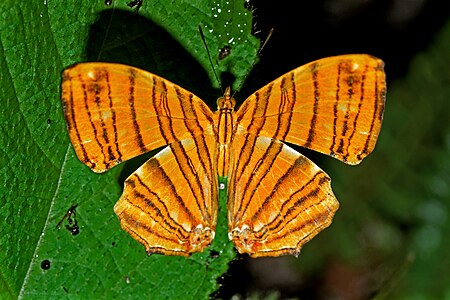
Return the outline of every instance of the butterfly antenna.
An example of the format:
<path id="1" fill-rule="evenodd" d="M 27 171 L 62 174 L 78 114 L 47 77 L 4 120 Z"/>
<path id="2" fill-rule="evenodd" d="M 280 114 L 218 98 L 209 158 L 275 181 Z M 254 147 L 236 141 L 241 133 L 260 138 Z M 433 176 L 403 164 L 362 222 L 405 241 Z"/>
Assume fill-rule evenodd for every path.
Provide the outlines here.
<path id="1" fill-rule="evenodd" d="M 216 79 L 222 92 L 223 92 L 223 89 L 220 81 L 217 75 L 215 68 L 213 64 L 209 50 L 201 27 L 199 24 L 199 29 L 200 35 L 206 49 L 208 55 L 209 61 Z"/>
<path id="2" fill-rule="evenodd" d="M 257 53 L 257 58 L 259 58 L 261 57 L 261 53 L 264 48 L 273 34 L 274 28 L 271 28 L 266 38 L 260 47 Z M 240 90 L 242 86 L 249 74 L 249 72 L 248 72 L 245 77 L 238 89 L 234 91 L 232 98 L 236 93 L 236 92 Z M 256 64 L 258 60 L 256 58 L 249 69 L 252 70 Z"/>
<path id="3" fill-rule="evenodd" d="M 271 28 L 271 29 L 267 36 L 265 40 L 258 51 L 257 54 L 258 57 L 261 57 L 261 53 L 264 48 L 268 42 L 272 35 L 274 30 L 274 28 Z"/>

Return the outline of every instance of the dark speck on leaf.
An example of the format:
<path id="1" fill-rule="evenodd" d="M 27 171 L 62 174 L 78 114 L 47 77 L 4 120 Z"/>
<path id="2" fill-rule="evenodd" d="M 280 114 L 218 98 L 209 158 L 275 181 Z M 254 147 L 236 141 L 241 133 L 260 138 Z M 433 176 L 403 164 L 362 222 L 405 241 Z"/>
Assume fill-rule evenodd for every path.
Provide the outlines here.
<path id="1" fill-rule="evenodd" d="M 51 264 L 49 260 L 45 259 L 47 260 L 43 260 L 41 263 L 41 267 L 43 270 L 47 270 L 50 269 Z"/>

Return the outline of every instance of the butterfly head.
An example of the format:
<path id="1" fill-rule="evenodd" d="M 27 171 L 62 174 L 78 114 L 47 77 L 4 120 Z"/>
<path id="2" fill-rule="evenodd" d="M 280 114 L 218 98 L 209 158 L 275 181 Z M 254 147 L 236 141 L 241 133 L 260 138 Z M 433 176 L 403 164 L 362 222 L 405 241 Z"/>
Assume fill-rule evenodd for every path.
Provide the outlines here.
<path id="1" fill-rule="evenodd" d="M 236 100 L 231 96 L 231 88 L 229 87 L 227 87 L 222 98 L 221 96 L 217 101 L 218 110 L 226 109 L 233 110 L 234 110 L 235 104 L 236 104 Z"/>

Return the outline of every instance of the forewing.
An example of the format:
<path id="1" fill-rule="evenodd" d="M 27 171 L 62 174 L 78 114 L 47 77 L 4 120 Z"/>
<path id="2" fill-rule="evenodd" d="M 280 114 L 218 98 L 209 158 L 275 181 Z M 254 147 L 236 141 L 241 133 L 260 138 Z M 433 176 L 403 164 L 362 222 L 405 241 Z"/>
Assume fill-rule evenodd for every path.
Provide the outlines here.
<path id="1" fill-rule="evenodd" d="M 330 225 L 335 212 L 339 205 L 331 189 L 329 176 L 304 156 L 277 140 L 248 134 L 236 136 L 233 145 L 234 152 L 235 170 L 230 180 L 228 206 L 229 230 L 229 236 L 240 253 L 247 253 L 253 257 L 268 256 L 277 256 L 287 254 L 297 255 L 303 245 L 323 229 Z"/>
<path id="2" fill-rule="evenodd" d="M 385 74 L 383 70 L 384 65 L 381 60 L 368 55 L 343 55 L 319 60 L 300 67 L 284 75 L 265 86 L 249 97 L 242 105 L 237 112 L 236 122 L 248 132 L 258 136 L 263 136 L 285 141 L 330 155 L 349 164 L 357 164 L 372 151 L 376 143 L 380 129 L 384 110 L 386 89 Z"/>
<path id="3" fill-rule="evenodd" d="M 187 256 L 194 252 L 201 251 L 210 244 L 214 237 L 217 215 L 218 183 L 216 167 L 212 159 L 216 140 L 211 136 L 190 138 L 171 144 L 149 160 L 134 173 L 127 178 L 122 196 L 116 204 L 114 209 L 120 220 L 122 228 L 126 231 L 136 240 L 144 245 L 148 254 L 156 253 Z"/>
<path id="4" fill-rule="evenodd" d="M 205 103 L 193 94 L 174 84 L 162 78 L 148 72 L 129 66 L 110 63 L 81 63 L 64 70 L 62 77 L 62 101 L 70 138 L 78 158 L 96 172 L 103 172 L 121 162 L 164 145 L 203 133 L 207 127 L 212 125 L 212 113 Z"/>

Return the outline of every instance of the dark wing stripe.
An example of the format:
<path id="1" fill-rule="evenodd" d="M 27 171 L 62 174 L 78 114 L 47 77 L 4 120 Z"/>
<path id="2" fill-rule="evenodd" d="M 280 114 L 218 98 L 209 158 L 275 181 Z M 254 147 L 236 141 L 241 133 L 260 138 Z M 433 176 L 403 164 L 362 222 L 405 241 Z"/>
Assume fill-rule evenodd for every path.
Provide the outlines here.
<path id="1" fill-rule="evenodd" d="M 246 187 L 243 194 L 240 198 L 244 201 L 246 193 L 250 191 L 249 187 L 255 179 L 254 178 L 256 173 L 259 173 L 260 168 L 264 167 L 268 168 L 258 182 L 257 186 L 252 191 L 252 195 L 250 195 L 248 199 L 252 199 L 261 182 L 270 171 L 278 155 L 282 150 L 283 144 L 272 141 L 261 158 L 261 163 L 257 165 L 255 169 L 249 177 L 246 183 L 242 183 Z M 280 91 L 281 99 L 279 109 L 280 112 L 286 112 L 278 114 L 278 125 L 273 136 L 279 136 L 283 139 L 286 137 L 290 129 L 293 107 L 296 100 L 290 101 L 286 89 L 287 83 L 284 77 L 280 86 Z M 250 138 L 248 133 L 245 138 L 245 141 L 237 160 L 238 166 L 242 166 L 242 168 L 236 170 L 235 181 L 241 181 L 241 177 L 251 158 L 249 154 L 245 162 L 242 161 L 242 155 Z M 264 110 L 261 114 L 263 117 L 266 113 L 270 95 L 273 85 L 270 84 L 266 93 L 267 96 L 264 102 Z M 241 203 L 238 207 L 240 208 L 236 214 L 237 218 L 245 214 L 247 210 L 251 200 L 246 202 L 244 209 Z M 253 134 L 257 135 L 264 126 L 265 118 L 263 118 L 258 125 L 260 126 L 254 133 L 250 130 Z M 257 113 L 257 106 L 259 106 L 260 100 L 259 93 L 255 93 L 257 104 L 253 113 L 253 118 Z M 294 81 L 294 72 L 289 80 L 291 80 L 292 91 L 295 98 L 295 86 L 292 82 Z M 252 137 L 253 141 L 252 149 L 248 153 L 253 153 L 256 142 L 257 139 Z M 268 162 L 268 154 L 271 153 L 270 160 Z M 254 120 L 252 117 L 252 124 Z"/>
<path id="2" fill-rule="evenodd" d="M 250 123 L 248 127 L 248 131 L 253 133 L 255 135 L 259 135 L 259 133 L 263 127 L 265 122 L 265 117 L 267 113 L 267 109 L 269 101 L 273 86 L 273 82 L 267 86 L 267 90 L 264 91 L 264 97 L 260 97 L 260 93 L 258 92 L 255 93 L 256 99 L 256 104 L 253 111 Z"/>
<path id="3" fill-rule="evenodd" d="M 251 153 L 253 153 L 256 142 L 256 137 L 252 135 L 246 135 L 245 140 L 239 154 L 235 160 L 236 162 L 236 169 L 234 170 L 235 176 L 235 181 L 238 182 L 241 180 L 241 176 L 242 176 L 245 168 L 249 163 L 251 159 Z M 244 153 L 246 154 L 246 157 L 243 157 Z M 248 151 L 244 150 L 247 149 L 252 149 Z"/>
<path id="4" fill-rule="evenodd" d="M 268 244 L 272 242 L 276 242 L 277 240 L 286 239 L 288 235 L 292 235 L 297 236 L 296 232 L 303 230 L 306 227 L 310 225 L 316 225 L 317 221 L 322 221 L 326 220 L 329 215 L 329 211 L 318 214 L 316 214 L 314 219 L 302 223 L 295 227 L 291 229 L 287 232 L 281 235 L 271 234 L 268 239 L 262 236 L 261 240 L 265 240 L 265 243 Z M 278 256 L 282 254 L 298 254 L 299 246 L 305 243 L 303 241 L 308 241 L 310 236 L 314 236 L 316 232 L 321 230 L 323 228 L 317 227 L 310 232 L 298 242 L 295 248 L 290 247 L 286 248 L 259 251 L 259 253 L 264 253 L 264 256 L 274 256 Z M 307 206 L 306 210 L 310 208 Z M 314 204 L 309 207 L 316 205 Z M 271 255 L 269 253 L 274 253 Z"/>
<path id="5" fill-rule="evenodd" d="M 201 213 L 204 220 L 209 220 L 210 218 L 208 217 L 209 213 L 204 210 L 201 204 L 201 199 L 199 199 L 198 190 L 199 189 L 203 190 L 200 184 L 200 181 L 196 173 L 191 164 L 187 163 L 189 159 L 184 148 L 182 144 L 177 142 L 178 143 L 173 143 L 169 145 L 174 155 L 175 160 L 184 178 L 193 194 L 198 208 L 200 213 Z M 195 178 L 194 182 L 196 185 L 195 187 L 192 185 L 193 181 L 188 179 L 192 177 Z"/>
<path id="6" fill-rule="evenodd" d="M 81 137 L 77 124 L 75 115 L 73 97 L 73 93 L 72 78 L 68 75 L 64 73 L 64 81 L 70 83 L 70 99 L 64 99 L 64 109 L 65 113 L 64 114 L 68 128 L 69 133 L 74 128 L 78 141 L 79 141 L 78 145 L 80 146 L 82 153 L 83 157 L 82 162 L 88 165 L 92 168 L 95 168 L 96 163 L 91 163 L 88 157 L 88 155 L 83 143 Z M 66 113 L 67 109 L 70 109 L 70 113 Z M 69 100 L 70 104 L 68 106 L 67 103 Z"/>
<path id="7" fill-rule="evenodd" d="M 139 221 L 134 219 L 133 216 L 132 216 L 128 214 L 124 211 L 121 215 L 121 217 L 126 224 L 133 224 L 135 228 L 136 227 L 138 228 L 142 228 L 147 232 L 153 235 L 158 237 L 158 239 L 166 240 L 170 241 L 174 243 L 179 243 L 178 239 L 169 238 L 169 235 L 161 235 L 156 231 L 154 231 L 143 223 L 139 222 Z M 139 237 L 140 242 L 148 246 L 145 248 L 149 248 L 154 249 L 143 239 L 144 238 L 140 235 L 130 227 L 127 227 L 127 230 L 131 231 L 135 236 Z"/>
<path id="8" fill-rule="evenodd" d="M 333 156 L 335 152 L 334 149 L 336 142 L 337 132 L 336 130 L 337 126 L 338 104 L 340 100 L 340 94 L 339 96 L 340 90 L 340 83 L 342 68 L 342 64 L 344 63 L 340 62 L 338 66 L 338 71 L 336 85 L 336 100 L 334 104 L 333 111 L 333 133 L 332 142 L 330 148 L 330 154 Z"/>
<path id="9" fill-rule="evenodd" d="M 312 197 L 316 197 L 318 192 L 320 191 L 320 187 L 325 183 L 329 182 L 329 178 L 325 176 L 320 178 L 318 183 L 318 187 L 312 190 L 306 195 L 299 198 L 292 204 L 292 200 L 295 200 L 296 195 L 309 185 L 315 182 L 318 175 L 325 175 L 321 172 L 318 172 L 308 183 L 299 190 L 291 195 L 287 201 L 285 201 L 280 209 L 280 213 L 269 223 L 262 227 L 259 231 L 255 232 L 255 236 L 263 240 L 269 241 L 271 236 L 279 236 L 279 233 L 290 223 L 295 221 L 298 215 L 302 213 L 310 207 L 320 204 L 321 202 L 312 204 L 304 209 L 300 211 L 296 208 L 301 205 L 303 202 Z M 291 215 L 297 209 L 297 213 L 288 220 L 287 216 Z M 280 214 L 282 213 L 286 208 L 286 212 L 284 214 Z M 329 216 L 329 210 L 325 213 Z M 314 221 L 318 218 L 314 217 Z M 287 235 L 287 233 L 283 235 Z"/>
<path id="10" fill-rule="evenodd" d="M 207 177 L 209 182 L 213 182 L 212 174 L 211 171 L 213 170 L 213 166 L 211 164 L 212 159 L 211 158 L 211 154 L 209 151 L 209 149 L 206 144 L 205 138 L 204 134 L 200 136 L 198 135 L 194 137 L 194 139 L 197 147 L 197 155 L 202 166 L 206 172 Z M 202 196 L 205 197 L 205 195 Z"/>
<path id="11" fill-rule="evenodd" d="M 166 211 L 164 215 L 155 204 L 146 198 L 146 196 L 134 190 L 133 193 L 134 199 L 139 199 L 146 204 L 145 210 L 138 206 L 133 204 L 132 205 L 147 215 L 149 219 L 153 219 L 156 223 L 160 224 L 164 224 L 164 226 L 159 227 L 167 232 L 171 234 L 175 233 L 179 239 L 187 239 L 189 236 L 180 236 L 177 234 L 181 233 L 180 228 L 182 228 L 185 234 L 186 232 L 182 226 L 174 221 L 170 216 L 167 211 L 167 209 L 164 204 L 160 200 L 158 196 L 159 201 L 163 205 Z M 169 219 L 178 226 L 177 227 L 166 221 Z M 148 211 L 149 209 L 153 210 L 153 214 L 149 214 Z M 142 182 L 139 177 L 138 179 L 141 183 Z M 153 192 L 152 194 L 156 196 Z M 148 189 L 148 187 L 145 188 Z M 153 215 L 156 214 L 156 216 Z"/>
<path id="12" fill-rule="evenodd" d="M 94 95 L 94 101 L 97 106 L 98 115 L 100 123 L 100 129 L 102 133 L 102 137 L 104 141 L 106 146 L 101 146 L 101 152 L 103 156 L 103 164 L 106 166 L 110 166 L 109 161 L 114 160 L 109 142 L 109 139 L 104 120 L 101 113 L 101 109 L 102 101 L 100 93 L 101 91 L 101 87 L 98 82 L 100 80 L 104 78 L 105 69 L 96 69 L 96 76 L 99 80 L 97 80 L 88 87 L 93 91 Z M 104 152 L 107 148 L 107 153 Z"/>
<path id="13" fill-rule="evenodd" d="M 299 224 L 299 225 L 282 234 L 272 234 L 267 238 L 266 243 L 269 243 L 278 240 L 284 239 L 289 235 L 294 234 L 299 231 L 303 230 L 306 227 L 310 225 L 315 225 L 319 222 L 324 222 L 329 215 L 329 211 L 325 211 L 318 214 L 315 214 L 315 218 Z M 309 236 L 315 233 L 315 231 L 311 231 L 308 235 L 298 242 L 297 246 L 299 244 Z M 320 227 L 317 227 L 316 230 L 320 230 Z M 314 204 L 309 207 L 316 205 Z M 307 209 L 310 207 L 306 208 Z"/>
<path id="14" fill-rule="evenodd" d="M 164 213 L 152 202 L 144 195 L 140 193 L 135 190 L 133 192 L 134 196 L 143 200 L 146 205 L 146 210 L 141 210 L 144 212 L 151 218 L 151 214 L 147 212 L 149 208 L 153 208 L 156 212 L 157 215 L 161 217 L 162 222 L 168 226 L 173 232 L 177 232 L 180 236 L 178 238 L 187 239 L 186 234 L 189 234 L 182 225 L 177 222 L 170 216 L 168 208 L 158 195 L 149 188 L 136 173 L 134 176 L 142 187 L 150 194 L 156 198 L 158 202 L 164 209 Z M 130 184 L 136 185 L 136 182 L 130 180 L 126 183 L 132 185 Z M 185 205 L 183 205 L 184 210 L 189 214 L 190 213 Z M 130 202 L 129 203 L 137 208 L 141 209 L 140 207 Z M 167 222 L 169 220 L 173 223 Z M 176 224 L 177 226 L 171 225 Z M 159 223 L 161 221 L 156 221 Z"/>
<path id="15" fill-rule="evenodd" d="M 131 226 L 126 226 L 126 231 L 130 233 L 133 237 L 135 239 L 139 242 L 144 245 L 147 250 L 150 246 L 146 240 L 134 230 L 133 229 Z M 121 224 L 134 224 L 135 222 L 134 218 L 128 214 L 124 211 L 121 215 L 121 219 L 122 217 L 124 223 L 121 222 Z M 141 224 L 140 222 L 139 225 Z"/>
<path id="16" fill-rule="evenodd" d="M 348 129 L 348 124 L 350 116 L 350 108 L 352 104 L 352 98 L 354 94 L 354 84 L 352 76 L 351 75 L 347 77 L 347 88 L 348 86 L 347 95 L 348 96 L 347 103 L 346 112 L 343 121 L 342 130 L 338 148 L 336 152 L 344 154 L 343 153 L 343 149 L 346 138 L 346 136 Z M 350 68 L 349 64 L 350 63 L 346 62 L 346 68 Z"/>
<path id="17" fill-rule="evenodd" d="M 318 109 L 319 102 L 320 98 L 318 76 L 318 63 L 315 63 L 311 65 L 312 80 L 314 89 L 314 101 L 313 112 L 311 121 L 309 129 L 308 136 L 306 143 L 303 145 L 307 148 L 310 147 L 314 138 L 314 133 L 316 124 Z"/>
<path id="18" fill-rule="evenodd" d="M 269 98 L 273 87 L 272 83 L 267 86 L 267 89 L 264 93 L 265 97 L 261 99 L 259 91 L 255 93 L 255 100 L 256 104 L 252 113 L 251 121 L 248 127 L 248 131 L 253 133 L 256 137 L 263 127 L 265 122 L 264 116 L 266 115 Z M 247 144 L 249 139 L 249 135 L 246 135 L 244 145 L 241 150 L 235 162 L 242 162 L 242 156 L 247 148 Z M 242 164 L 242 168 L 240 174 L 236 172 L 236 180 L 239 181 L 243 173 L 245 167 L 249 162 L 251 157 L 247 155 L 246 163 Z M 253 153 L 256 142 L 256 138 L 252 138 L 253 142 L 251 148 L 247 153 Z M 255 130 L 252 129 L 255 128 Z"/>
<path id="19" fill-rule="evenodd" d="M 256 137 L 252 135 L 246 135 L 244 142 L 239 154 L 235 160 L 235 165 L 234 174 L 232 177 L 233 183 L 230 182 L 230 187 L 234 187 L 238 186 L 237 182 L 241 182 L 241 177 L 244 173 L 245 168 L 250 163 L 252 153 L 253 153 L 256 142 Z M 242 207 L 243 197 L 236 197 L 233 199 L 231 199 L 232 195 L 228 201 L 234 201 L 234 207 Z M 234 188 L 228 189 L 228 193 L 235 192 Z M 243 151 L 246 149 L 251 149 L 251 151 Z M 234 215 L 232 217 L 237 220 Z M 245 153 L 246 157 L 243 157 Z"/>
<path id="20" fill-rule="evenodd" d="M 120 162 L 122 157 L 122 154 L 119 148 L 118 139 L 117 127 L 116 122 L 117 124 L 117 118 L 115 110 L 113 107 L 113 104 L 111 94 L 111 86 L 108 72 L 105 72 L 105 79 L 107 87 L 109 103 L 109 107 L 112 115 L 112 122 L 114 133 L 114 143 L 117 155 L 116 159 Z"/>
<path id="21" fill-rule="evenodd" d="M 295 73 L 293 72 L 292 71 L 290 80 L 291 82 L 290 84 L 291 86 L 293 98 L 291 102 L 286 91 L 284 99 L 282 98 L 283 105 L 283 109 L 288 113 L 284 122 L 287 126 L 283 135 L 281 139 L 285 141 L 286 137 L 290 131 L 291 126 L 291 122 L 293 114 L 294 106 L 297 100 L 296 94 L 295 81 Z M 281 122 L 281 117 L 280 120 Z"/>
<path id="22" fill-rule="evenodd" d="M 180 239 L 187 239 L 189 234 L 182 225 L 177 222 L 170 216 L 168 208 L 158 195 L 149 188 L 136 173 L 133 177 L 135 177 L 138 183 L 151 195 L 156 198 L 159 204 L 164 208 L 163 212 L 145 195 L 135 190 L 133 192 L 134 199 L 138 198 L 142 200 L 146 204 L 145 210 L 142 209 L 137 205 L 128 201 L 131 205 L 139 209 L 146 214 L 150 218 L 152 218 L 152 214 L 148 213 L 151 209 L 153 214 L 154 211 L 159 216 L 161 220 L 153 219 L 158 223 L 162 223 L 172 230 L 170 231 L 163 227 L 167 231 L 172 232 L 176 232 L 179 236 Z M 132 178 L 126 183 L 128 184 L 136 186 L 136 182 L 134 182 L 134 178 Z M 184 205 L 183 208 L 187 208 Z M 172 222 L 168 222 L 169 219 Z"/>
<path id="23" fill-rule="evenodd" d="M 228 123 L 229 111 L 228 109 L 220 109 L 219 113 L 219 117 L 218 118 L 219 122 L 217 128 L 223 128 L 224 125 L 226 127 Z M 226 141 L 228 140 L 228 134 L 229 130 L 224 130 L 223 133 L 224 135 L 223 140 Z M 224 115 L 225 117 L 224 119 L 220 116 Z M 224 123 L 223 125 L 222 121 L 223 119 Z"/>
<path id="24" fill-rule="evenodd" d="M 276 159 L 278 155 L 283 149 L 283 144 L 279 142 L 272 140 L 269 146 L 266 150 L 259 162 L 249 177 L 248 181 L 245 183 L 245 187 L 243 195 L 241 197 L 243 200 L 247 198 L 248 200 L 246 202 L 244 207 L 240 206 L 238 210 L 235 215 L 237 220 L 239 220 L 241 216 L 245 215 L 246 212 L 253 197 L 264 178 L 269 174 Z M 249 187 L 255 182 L 257 182 L 255 186 L 251 188 Z M 251 192 L 252 193 L 246 198 L 246 195 Z M 259 174 L 263 174 L 262 176 Z"/>
<path id="25" fill-rule="evenodd" d="M 193 223 L 200 223 L 185 204 L 182 197 L 176 192 L 175 184 L 179 185 L 181 183 L 174 183 L 167 174 L 164 170 L 159 163 L 158 159 L 151 159 L 144 165 L 146 168 L 148 173 L 158 171 L 160 175 L 157 177 L 162 177 L 162 181 L 159 183 L 163 186 L 167 186 L 170 187 L 170 190 L 176 201 L 181 209 L 189 216 L 189 220 Z M 173 145 L 181 145 L 178 143 L 174 143 L 168 146 L 173 150 Z M 185 174 L 181 168 L 179 169 L 183 175 Z M 174 152 L 174 156 L 177 160 L 177 156 Z M 178 160 L 176 164 L 179 164 Z"/>
<path id="26" fill-rule="evenodd" d="M 289 79 L 291 81 L 288 83 L 286 83 L 286 77 L 283 78 L 280 87 L 280 94 L 281 96 L 279 110 L 280 114 L 278 116 L 278 125 L 275 133 L 273 137 L 281 136 L 277 139 L 281 140 L 285 140 L 290 130 L 291 121 L 292 119 L 294 106 L 296 101 L 296 93 L 294 79 L 294 72 L 291 72 Z M 293 99 L 291 101 L 289 98 L 289 94 L 287 90 L 286 86 L 291 86 L 291 90 Z"/>
<path id="27" fill-rule="evenodd" d="M 92 115 L 90 109 L 88 105 L 88 101 L 87 88 L 86 84 L 83 80 L 81 74 L 79 74 L 79 80 L 82 86 L 84 103 L 85 109 L 88 115 L 88 119 L 94 133 L 94 138 L 96 142 L 101 150 L 104 157 L 105 158 L 106 157 L 104 152 L 103 151 L 104 148 L 102 144 L 99 139 L 98 134 L 97 128 L 95 127 L 93 122 L 92 119 Z M 89 161 L 91 165 L 95 165 L 96 164 Z M 80 142 L 82 143 L 81 139 Z"/>
<path id="28" fill-rule="evenodd" d="M 356 131 L 357 127 L 357 123 L 360 115 L 361 113 L 361 108 L 364 101 L 365 93 L 365 88 L 364 90 L 365 85 L 366 75 L 368 71 L 369 66 L 366 64 L 365 69 L 361 76 L 361 81 L 360 92 L 361 96 L 360 97 L 358 107 L 358 111 L 353 122 L 353 131 L 349 137 L 346 151 L 345 152 L 344 160 L 346 161 L 349 156 L 349 149 L 352 144 L 352 140 Z"/>
<path id="29" fill-rule="evenodd" d="M 268 100 L 270 96 L 272 90 L 273 84 L 269 84 L 267 87 L 267 91 L 263 93 L 267 96 L 263 99 L 261 98 L 259 92 L 255 92 L 255 100 L 256 104 L 252 113 L 251 121 L 248 127 L 248 131 L 253 133 L 256 137 L 263 127 L 265 122 L 265 118 L 260 118 L 266 115 L 267 110 Z M 242 166 L 241 170 L 237 169 L 235 171 L 235 181 L 240 181 L 245 167 L 251 159 L 250 155 L 247 155 L 244 163 L 242 157 L 244 153 L 249 154 L 253 153 L 256 142 L 256 138 L 252 138 L 253 142 L 250 148 L 246 145 L 249 143 L 249 135 L 246 135 L 245 139 L 244 144 L 235 160 L 238 167 Z M 250 149 L 251 150 L 243 151 L 246 149 Z M 253 132 L 252 128 L 256 128 Z M 237 119 L 236 122 L 240 122 Z"/>
<path id="30" fill-rule="evenodd" d="M 170 116 L 170 108 L 168 107 L 167 94 L 167 88 L 164 82 L 161 82 L 161 87 L 163 90 L 160 95 L 160 97 L 156 97 L 156 90 L 159 81 L 157 81 L 156 77 L 153 77 L 152 93 L 152 97 L 153 101 L 149 101 L 154 104 L 152 105 L 155 111 L 158 124 L 161 131 L 161 135 L 166 143 L 164 144 L 169 144 L 169 140 L 168 133 L 172 125 L 172 118 L 167 118 L 168 127 L 164 125 L 167 124 L 161 120 L 166 116 Z M 162 114 L 164 110 L 165 114 Z"/>
<path id="31" fill-rule="evenodd" d="M 185 125 L 191 136 L 193 137 L 196 144 L 197 156 L 205 171 L 212 169 L 212 165 L 206 166 L 206 162 L 211 162 L 208 149 L 206 145 L 205 136 L 197 134 L 203 131 L 198 120 L 193 104 L 192 94 L 189 94 L 189 99 L 185 99 L 183 95 L 179 89 L 175 87 L 175 91 L 180 102 L 184 118 Z M 205 191 L 203 188 L 199 177 L 192 165 L 191 164 L 189 170 L 195 180 L 196 186 L 194 189 L 188 181 L 195 199 L 199 210 L 202 213 L 202 217 L 209 222 L 212 220 L 212 216 L 210 215 L 209 211 L 205 210 L 201 204 L 202 200 L 206 200 Z M 189 176 L 184 168 L 183 169 L 177 157 L 175 156 L 180 169 L 187 180 Z M 181 146 L 183 158 L 189 159 L 183 146 Z M 206 173 L 212 183 L 212 179 L 208 171 Z M 206 154 L 206 158 L 201 154 Z M 175 135 L 175 134 L 172 130 L 172 134 Z"/>
<path id="32" fill-rule="evenodd" d="M 158 247 L 153 246 L 150 251 L 147 251 L 147 255 L 150 256 L 153 254 L 159 254 L 168 255 L 166 254 L 170 253 L 170 255 L 174 255 L 174 253 L 177 253 L 176 255 L 180 255 L 178 253 L 183 253 L 187 254 L 182 256 L 187 256 L 191 255 L 191 253 L 187 251 L 183 250 L 167 249 L 168 248 Z"/>
<path id="33" fill-rule="evenodd" d="M 303 202 L 312 197 L 316 197 L 321 188 L 324 184 L 329 182 L 329 178 L 322 172 L 317 172 L 310 181 L 301 188 L 292 194 L 287 201 L 284 202 L 280 208 L 279 212 L 275 218 L 269 223 L 265 225 L 266 228 L 266 232 L 270 232 L 270 236 L 275 235 L 286 227 L 287 224 L 296 220 L 297 216 L 305 210 L 299 211 L 298 206 L 302 205 Z M 300 193 L 310 185 L 316 183 L 317 181 L 317 187 L 313 189 L 307 194 L 299 198 L 296 197 Z M 291 214 L 295 211 L 298 213 L 294 215 Z M 311 205 L 317 205 L 320 203 L 315 203 Z M 292 203 L 293 199 L 296 202 Z M 290 219 L 288 220 L 289 215 Z"/>
<path id="34" fill-rule="evenodd" d="M 249 196 L 244 208 L 239 205 L 239 210 L 236 214 L 237 218 L 245 214 L 252 199 L 262 181 L 270 172 L 274 163 L 277 158 L 278 154 L 282 151 L 283 145 L 282 143 L 271 141 L 271 143 L 265 152 L 257 165 L 249 177 L 245 185 L 244 193 L 240 198 L 244 200 L 246 195 L 250 190 L 249 186 L 256 180 L 255 177 L 257 173 L 260 173 L 259 169 L 264 167 L 267 169 L 262 172 L 262 176 L 255 187 L 251 191 L 251 195 Z M 281 97 L 280 102 L 279 111 L 288 113 L 287 117 L 284 113 L 278 114 L 278 125 L 273 136 L 281 136 L 283 140 L 287 135 L 289 131 L 293 108 L 295 101 L 290 101 L 286 91 L 286 81 L 284 77 L 280 86 L 280 93 Z M 292 74 L 291 80 L 291 84 L 293 87 L 293 95 L 295 95 L 295 88 L 292 83 L 294 79 L 294 74 Z M 249 164 L 247 162 L 242 165 L 242 171 Z M 245 140 L 247 143 L 249 134 L 247 135 Z M 245 150 L 245 143 L 243 148 Z M 255 143 L 253 145 L 254 148 Z M 248 160 L 250 160 L 249 156 Z"/>
<path id="35" fill-rule="evenodd" d="M 129 103 L 131 115 L 131 117 L 133 121 L 134 130 L 136 134 L 136 142 L 139 147 L 140 148 L 142 153 L 147 152 L 147 149 L 143 141 L 143 136 L 142 138 L 141 132 L 137 119 L 136 111 L 134 105 L 134 100 L 136 71 L 134 69 L 130 68 L 129 69 L 129 81 L 130 85 L 129 90 Z"/>
<path id="36" fill-rule="evenodd" d="M 367 136 L 365 144 L 361 153 L 361 154 L 358 155 L 358 158 L 360 158 L 364 155 L 368 153 L 368 151 L 369 143 L 371 139 L 373 134 L 373 130 L 376 119 L 378 107 L 378 99 L 379 101 L 378 94 L 378 78 L 375 83 L 375 95 L 376 95 L 374 103 L 374 108 L 372 120 L 368 136 Z"/>
<path id="37" fill-rule="evenodd" d="M 181 143 L 171 143 L 169 146 L 173 153 L 177 164 L 191 191 L 194 196 L 198 208 L 204 218 L 209 220 L 205 214 L 209 214 L 202 209 L 198 195 L 197 190 L 203 191 L 199 182 L 198 176 L 189 164 L 187 164 L 188 158 L 187 154 Z M 161 94 L 161 99 L 154 99 L 153 104 L 159 125 L 161 129 L 161 133 L 167 144 L 170 141 L 177 140 L 176 136 L 173 130 L 172 119 L 165 116 L 171 116 L 167 98 L 168 92 L 167 86 L 163 80 L 158 80 L 154 77 L 154 87 L 159 86 L 164 90 Z M 183 109 L 188 104 L 179 93 L 178 89 L 174 88 L 181 106 Z M 189 181 L 189 175 L 193 176 L 198 187 L 194 188 L 191 184 L 191 181 Z M 184 117 L 186 117 L 186 111 L 183 110 Z M 166 118 L 166 122 L 162 122 L 162 118 Z M 191 130 L 188 126 L 188 130 L 192 134 Z"/>
<path id="38" fill-rule="evenodd" d="M 198 117 L 195 111 L 193 104 L 193 95 L 189 93 L 189 99 L 186 103 L 182 102 L 183 115 L 186 117 L 185 122 L 186 127 L 193 137 L 195 141 L 197 150 L 197 155 L 202 166 L 206 172 L 209 181 L 213 183 L 212 175 L 209 171 L 213 170 L 211 163 L 211 155 L 208 148 L 206 144 L 205 136 L 202 134 L 197 134 L 195 133 L 204 132 L 198 120 Z M 179 93 L 179 97 L 181 100 L 181 93 L 177 88 L 177 93 Z M 203 198 L 206 196 L 203 193 L 203 189 L 201 189 Z M 190 110 L 186 110 L 189 105 Z M 188 119 L 192 119 L 189 122 Z M 200 182 L 199 184 L 200 188 L 201 186 Z"/>
<path id="39" fill-rule="evenodd" d="M 279 179 L 275 185 L 272 191 L 266 198 L 259 209 L 255 213 L 252 217 L 252 222 L 255 222 L 261 213 L 266 210 L 267 205 L 271 202 L 278 188 L 283 182 L 287 178 L 289 177 L 294 170 L 302 167 L 306 163 L 306 158 L 301 156 L 294 163 Z M 276 218 L 272 222 L 267 224 L 266 226 L 271 226 L 270 224 L 277 220 L 279 215 L 281 218 L 281 213 L 286 205 L 290 205 L 290 202 L 293 196 L 298 193 L 303 191 L 307 187 L 316 180 L 316 177 L 322 172 L 318 172 L 303 186 L 299 189 L 294 192 L 288 200 L 283 203 Z M 301 205 L 301 202 L 297 203 Z"/>
<path id="40" fill-rule="evenodd" d="M 362 159 L 364 155 L 368 154 L 368 150 L 370 141 L 372 139 L 373 133 L 373 129 L 375 125 L 375 122 L 380 120 L 376 117 L 383 114 L 378 111 L 378 105 L 380 98 L 380 92 L 378 84 L 378 77 L 374 77 L 376 78 L 375 83 L 375 89 L 374 93 L 375 95 L 374 104 L 374 108 L 371 125 L 369 130 L 369 134 L 367 136 L 365 144 L 363 149 L 361 153 L 357 155 L 358 159 Z"/>

